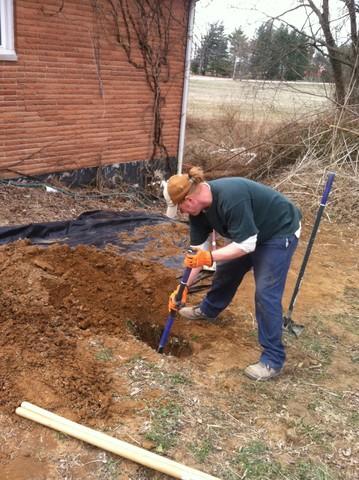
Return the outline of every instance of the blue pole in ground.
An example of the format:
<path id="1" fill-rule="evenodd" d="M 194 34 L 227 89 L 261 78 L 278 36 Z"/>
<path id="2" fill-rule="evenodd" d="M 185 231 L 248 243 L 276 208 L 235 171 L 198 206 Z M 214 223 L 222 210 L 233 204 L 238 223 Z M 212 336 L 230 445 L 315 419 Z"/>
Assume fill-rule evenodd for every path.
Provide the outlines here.
<path id="1" fill-rule="evenodd" d="M 292 296 L 288 310 L 287 314 L 284 318 L 284 327 L 297 336 L 300 334 L 304 327 L 301 325 L 296 325 L 291 318 L 296 299 L 300 288 L 309 257 L 311 253 L 314 242 L 322 216 L 325 207 L 327 203 L 328 197 L 331 190 L 332 186 L 335 176 L 335 172 L 330 172 L 329 174 L 321 200 L 320 205 L 316 218 L 306 250 L 300 270 Z"/>

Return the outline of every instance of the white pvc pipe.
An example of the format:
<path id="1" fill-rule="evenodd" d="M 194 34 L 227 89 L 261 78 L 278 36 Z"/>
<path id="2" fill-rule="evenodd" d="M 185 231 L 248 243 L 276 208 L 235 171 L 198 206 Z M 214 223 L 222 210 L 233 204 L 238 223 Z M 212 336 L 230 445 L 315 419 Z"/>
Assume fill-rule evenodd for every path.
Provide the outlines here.
<path id="1" fill-rule="evenodd" d="M 76 438 L 145 466 L 182 480 L 220 480 L 217 478 L 192 468 L 186 466 L 146 450 L 84 426 L 57 415 L 27 402 L 22 402 L 21 407 L 16 408 L 16 413 L 21 416 Z"/>
<path id="2" fill-rule="evenodd" d="M 193 38 L 194 21 L 195 13 L 195 5 L 197 0 L 191 0 L 188 23 L 187 41 L 186 50 L 185 63 L 184 80 L 182 100 L 180 123 L 180 129 L 179 140 L 178 153 L 177 174 L 182 174 L 185 139 L 186 123 L 189 87 L 190 73 L 191 61 L 191 57 Z"/>

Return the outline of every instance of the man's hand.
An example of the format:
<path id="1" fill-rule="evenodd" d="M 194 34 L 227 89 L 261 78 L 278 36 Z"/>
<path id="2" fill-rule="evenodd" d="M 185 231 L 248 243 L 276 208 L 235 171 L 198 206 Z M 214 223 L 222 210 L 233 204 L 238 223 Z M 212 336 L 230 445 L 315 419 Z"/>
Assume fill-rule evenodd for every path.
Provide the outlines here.
<path id="1" fill-rule="evenodd" d="M 204 266 L 208 266 L 208 267 L 212 266 L 213 262 L 213 260 L 211 252 L 206 250 L 199 250 L 201 249 L 197 250 L 193 253 L 187 253 L 185 257 L 184 263 L 186 267 L 192 268 L 196 268 Z"/>
<path id="2" fill-rule="evenodd" d="M 168 307 L 168 311 L 177 310 L 185 306 L 187 298 L 188 291 L 188 287 L 187 286 L 185 287 L 183 292 L 182 297 L 178 303 L 176 302 L 176 298 L 175 298 L 177 294 L 179 289 L 179 284 L 176 289 L 172 292 L 169 298 Z"/>

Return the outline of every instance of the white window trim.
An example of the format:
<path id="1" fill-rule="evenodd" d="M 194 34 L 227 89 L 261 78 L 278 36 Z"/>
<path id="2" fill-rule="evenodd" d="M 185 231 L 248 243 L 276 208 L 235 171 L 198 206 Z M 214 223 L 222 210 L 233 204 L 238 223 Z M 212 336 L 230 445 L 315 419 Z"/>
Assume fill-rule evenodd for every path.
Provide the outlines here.
<path id="1" fill-rule="evenodd" d="M 0 11 L 1 33 L 0 56 L 0 60 L 15 61 L 17 60 L 17 56 L 15 51 L 14 42 L 14 19 L 13 0 L 0 0 Z"/>

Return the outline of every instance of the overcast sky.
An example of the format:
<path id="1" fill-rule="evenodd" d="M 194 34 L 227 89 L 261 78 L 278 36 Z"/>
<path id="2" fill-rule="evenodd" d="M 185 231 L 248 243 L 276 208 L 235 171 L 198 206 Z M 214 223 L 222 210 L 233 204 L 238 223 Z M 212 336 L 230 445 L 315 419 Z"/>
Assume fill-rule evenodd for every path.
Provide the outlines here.
<path id="1" fill-rule="evenodd" d="M 259 26 L 269 18 L 283 13 L 298 5 L 298 0 L 199 0 L 196 5 L 195 28 L 195 41 L 205 32 L 208 24 L 218 21 L 222 21 L 225 27 L 225 32 L 228 34 L 235 30 L 235 28 L 240 27 L 248 37 L 252 37 Z M 298 28 L 302 28 L 306 20 L 305 10 L 301 8 L 294 12 L 288 13 L 285 17 L 286 21 Z M 334 13 L 334 8 L 337 10 L 342 4 L 337 0 L 330 0 L 329 4 Z M 321 5 L 320 0 L 316 4 Z"/>

